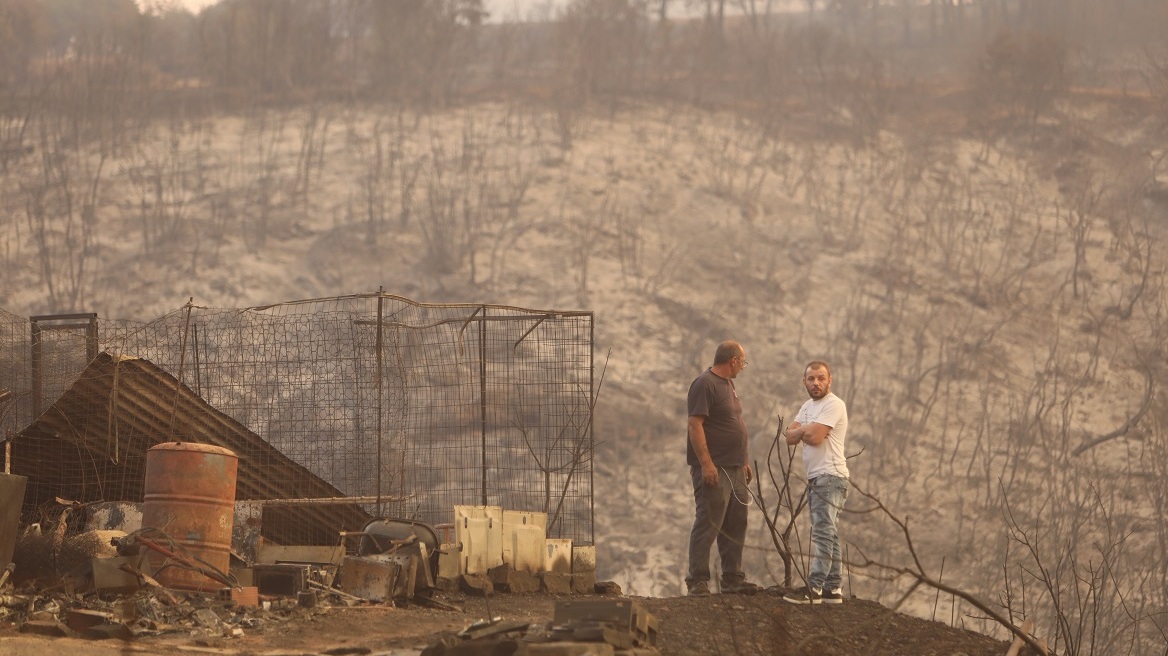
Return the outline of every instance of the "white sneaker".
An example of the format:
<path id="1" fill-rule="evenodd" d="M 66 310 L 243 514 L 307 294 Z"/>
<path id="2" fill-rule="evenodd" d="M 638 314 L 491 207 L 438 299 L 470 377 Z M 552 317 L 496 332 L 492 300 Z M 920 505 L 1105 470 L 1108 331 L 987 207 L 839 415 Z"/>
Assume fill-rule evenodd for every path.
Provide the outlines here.
<path id="1" fill-rule="evenodd" d="M 826 604 L 840 604 L 844 603 L 844 597 L 841 589 L 835 589 L 833 590 L 825 590 L 821 596 L 821 603 Z"/>

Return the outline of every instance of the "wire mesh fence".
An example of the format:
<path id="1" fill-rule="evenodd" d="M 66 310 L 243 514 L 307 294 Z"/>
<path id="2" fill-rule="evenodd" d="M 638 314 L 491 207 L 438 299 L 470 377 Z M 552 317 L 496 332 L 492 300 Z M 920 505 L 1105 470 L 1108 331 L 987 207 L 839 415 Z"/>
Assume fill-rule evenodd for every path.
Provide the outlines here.
<path id="1" fill-rule="evenodd" d="M 18 429 L 30 424 L 34 416 L 33 405 L 30 396 L 32 387 L 31 376 L 31 323 L 29 319 L 0 310 L 0 375 L 0 393 L 4 396 L 0 403 L 0 431 L 7 445 Z"/>
<path id="2" fill-rule="evenodd" d="M 593 543 L 592 414 L 595 399 L 592 314 L 467 304 L 422 304 L 380 292 L 243 309 L 219 309 L 188 305 L 150 323 L 102 320 L 90 314 L 24 319 L 0 311 L 0 389 L 10 390 L 0 421 L 19 464 L 23 439 L 27 443 L 25 469 L 54 463 L 59 480 L 96 479 L 77 495 L 138 494 L 139 487 L 120 487 L 95 463 L 119 460 L 137 477 L 143 453 L 129 446 L 135 441 L 212 441 L 230 433 L 250 476 L 266 479 L 238 496 L 262 501 L 264 532 L 310 543 L 327 539 L 318 532 L 300 531 L 297 523 L 313 520 L 297 506 L 312 506 L 317 517 L 332 504 L 359 508 L 364 515 L 333 526 L 348 531 L 360 517 L 398 517 L 438 524 L 450 522 L 454 505 L 486 505 L 548 513 L 547 535 Z M 263 449 L 248 442 L 249 435 L 265 443 Z"/>

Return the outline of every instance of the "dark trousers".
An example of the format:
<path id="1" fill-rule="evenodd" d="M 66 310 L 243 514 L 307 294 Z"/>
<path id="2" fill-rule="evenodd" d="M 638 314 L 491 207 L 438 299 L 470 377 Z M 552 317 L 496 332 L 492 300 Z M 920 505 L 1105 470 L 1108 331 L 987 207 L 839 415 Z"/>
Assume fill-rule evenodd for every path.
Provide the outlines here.
<path id="1" fill-rule="evenodd" d="M 689 562 L 686 580 L 687 585 L 711 580 L 710 555 L 712 546 L 716 541 L 720 557 L 723 582 L 739 582 L 745 578 L 741 570 L 743 548 L 747 527 L 747 512 L 750 495 L 745 480 L 744 467 L 719 467 L 719 486 L 709 488 L 704 484 L 700 467 L 691 467 L 696 512 L 689 543 Z"/>

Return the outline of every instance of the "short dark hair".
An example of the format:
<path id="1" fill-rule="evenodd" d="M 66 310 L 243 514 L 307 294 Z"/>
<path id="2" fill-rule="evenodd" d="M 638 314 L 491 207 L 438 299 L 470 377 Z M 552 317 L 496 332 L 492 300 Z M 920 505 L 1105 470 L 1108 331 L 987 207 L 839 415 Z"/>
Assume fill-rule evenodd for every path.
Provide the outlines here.
<path id="1" fill-rule="evenodd" d="M 728 362 L 734 358 L 739 357 L 744 355 L 744 350 L 740 343 L 732 340 L 728 340 L 720 343 L 716 350 L 713 364 L 716 366 Z"/>
<path id="2" fill-rule="evenodd" d="M 831 370 L 829 365 L 823 361 L 817 360 L 811 362 L 807 364 L 804 370 L 804 375 L 806 376 L 807 371 L 813 369 L 817 369 L 821 368 L 827 371 L 828 378 L 831 378 Z"/>

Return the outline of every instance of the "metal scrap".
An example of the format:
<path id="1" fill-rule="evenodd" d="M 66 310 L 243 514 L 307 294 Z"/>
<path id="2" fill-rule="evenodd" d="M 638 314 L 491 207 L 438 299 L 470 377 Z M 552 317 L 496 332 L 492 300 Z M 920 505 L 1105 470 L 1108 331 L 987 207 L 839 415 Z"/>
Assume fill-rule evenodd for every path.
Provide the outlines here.
<path id="1" fill-rule="evenodd" d="M 500 617 L 477 621 L 456 634 L 441 637 L 424 649 L 421 656 L 442 656 L 448 653 L 469 654 L 493 654 L 499 648 L 509 653 L 517 652 L 523 643 L 532 654 L 538 648 L 541 653 L 560 653 L 656 654 L 657 620 L 633 599 L 589 600 L 582 603 L 573 603 L 569 600 L 558 600 L 553 621 L 542 627 L 525 622 L 505 621 Z"/>

